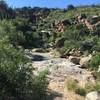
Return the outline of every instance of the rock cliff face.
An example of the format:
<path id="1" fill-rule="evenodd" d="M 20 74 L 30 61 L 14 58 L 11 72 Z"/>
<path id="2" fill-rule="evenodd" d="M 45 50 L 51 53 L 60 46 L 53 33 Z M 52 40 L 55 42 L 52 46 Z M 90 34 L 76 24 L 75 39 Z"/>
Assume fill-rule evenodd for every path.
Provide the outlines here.
<path id="1" fill-rule="evenodd" d="M 36 23 L 40 21 L 45 21 L 50 22 L 51 26 L 49 27 L 53 28 L 53 31 L 58 32 L 64 32 L 65 26 L 69 26 L 81 23 L 87 27 L 88 29 L 94 31 L 98 25 L 99 27 L 100 25 L 100 15 L 94 15 L 96 14 L 92 15 L 89 19 L 87 14 L 82 14 L 76 13 L 76 15 L 74 16 L 69 17 L 71 18 L 63 18 L 65 19 L 61 18 L 60 21 L 58 18 L 56 19 L 53 18 L 54 17 L 49 15 L 52 15 L 53 12 L 59 11 L 59 13 L 63 11 L 59 9 L 56 9 L 45 8 L 35 7 L 34 8 L 28 7 L 24 7 L 22 8 L 16 8 L 14 11 L 16 15 L 16 17 L 20 17 L 30 19 L 30 21 Z M 52 18 L 52 20 L 51 22 L 49 19 L 50 18 Z M 68 13 L 66 12 L 65 12 L 66 14 Z M 57 16 L 59 15 L 54 15 Z"/>
<path id="2" fill-rule="evenodd" d="M 40 20 L 42 20 L 48 16 L 51 10 L 47 8 L 33 7 L 35 8 L 26 7 L 22 7 L 24 8 L 16 8 L 15 10 L 17 18 L 18 17 L 26 18 L 30 19 L 31 22 L 35 22 L 35 23 L 39 21 Z"/>

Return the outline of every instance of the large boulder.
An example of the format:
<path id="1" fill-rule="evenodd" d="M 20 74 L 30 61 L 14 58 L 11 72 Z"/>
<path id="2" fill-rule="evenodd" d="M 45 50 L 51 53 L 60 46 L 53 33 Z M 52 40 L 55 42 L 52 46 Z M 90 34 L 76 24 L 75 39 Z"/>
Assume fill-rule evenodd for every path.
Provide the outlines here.
<path id="1" fill-rule="evenodd" d="M 98 91 L 91 92 L 86 95 L 86 99 L 84 100 L 100 100 L 100 90 Z"/>
<path id="2" fill-rule="evenodd" d="M 69 56 L 69 60 L 73 63 L 75 64 L 79 64 L 80 60 L 80 58 L 79 57 Z"/>
<path id="3" fill-rule="evenodd" d="M 92 57 L 92 55 L 90 55 L 86 57 L 83 57 L 80 59 L 80 63 L 81 67 L 86 68 L 87 68 Z"/>

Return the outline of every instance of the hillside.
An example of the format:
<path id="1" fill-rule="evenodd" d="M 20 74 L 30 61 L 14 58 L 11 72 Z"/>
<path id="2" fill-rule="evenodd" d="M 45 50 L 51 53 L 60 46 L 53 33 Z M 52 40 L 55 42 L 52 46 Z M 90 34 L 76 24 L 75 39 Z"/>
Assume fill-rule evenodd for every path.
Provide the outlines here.
<path id="1" fill-rule="evenodd" d="M 100 5 L 95 5 L 81 6 L 75 7 L 72 5 L 68 5 L 68 7 L 63 9 L 57 8 L 43 8 L 37 7 L 31 8 L 33 7 L 13 8 L 9 7 L 4 1 L 0 1 L 0 100 L 87 100 L 88 96 L 92 100 L 100 99 L 99 93 L 100 89 Z M 99 95 L 94 95 L 92 99 L 88 94 L 95 91 Z"/>

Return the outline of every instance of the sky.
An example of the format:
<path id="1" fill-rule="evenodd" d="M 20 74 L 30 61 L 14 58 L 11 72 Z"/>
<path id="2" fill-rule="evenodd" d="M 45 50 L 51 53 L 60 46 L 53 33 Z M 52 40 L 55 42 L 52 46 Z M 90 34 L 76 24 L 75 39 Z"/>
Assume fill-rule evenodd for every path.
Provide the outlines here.
<path id="1" fill-rule="evenodd" d="M 14 7 L 21 7 L 25 6 L 38 7 L 42 7 L 57 8 L 65 8 L 68 6 L 66 5 L 73 4 L 74 6 L 81 5 L 85 5 L 96 4 L 100 4 L 100 0 L 5 0 L 9 6 Z"/>

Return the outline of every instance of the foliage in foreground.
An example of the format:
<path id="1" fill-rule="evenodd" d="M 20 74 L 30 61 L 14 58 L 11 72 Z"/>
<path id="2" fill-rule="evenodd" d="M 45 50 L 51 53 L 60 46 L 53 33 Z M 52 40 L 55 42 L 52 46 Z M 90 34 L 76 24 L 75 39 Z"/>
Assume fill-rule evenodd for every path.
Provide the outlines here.
<path id="1" fill-rule="evenodd" d="M 5 37 L 0 40 L 0 100 L 9 100 L 7 99 L 14 100 L 39 100 L 43 99 L 44 93 L 45 95 L 46 86 L 47 84 L 45 78 L 46 74 L 44 71 L 44 74 L 38 76 L 34 76 L 33 73 L 33 68 L 29 60 L 24 57 L 24 55 L 21 50 L 19 51 L 14 48 L 12 44 L 9 43 L 8 37 Z"/>

